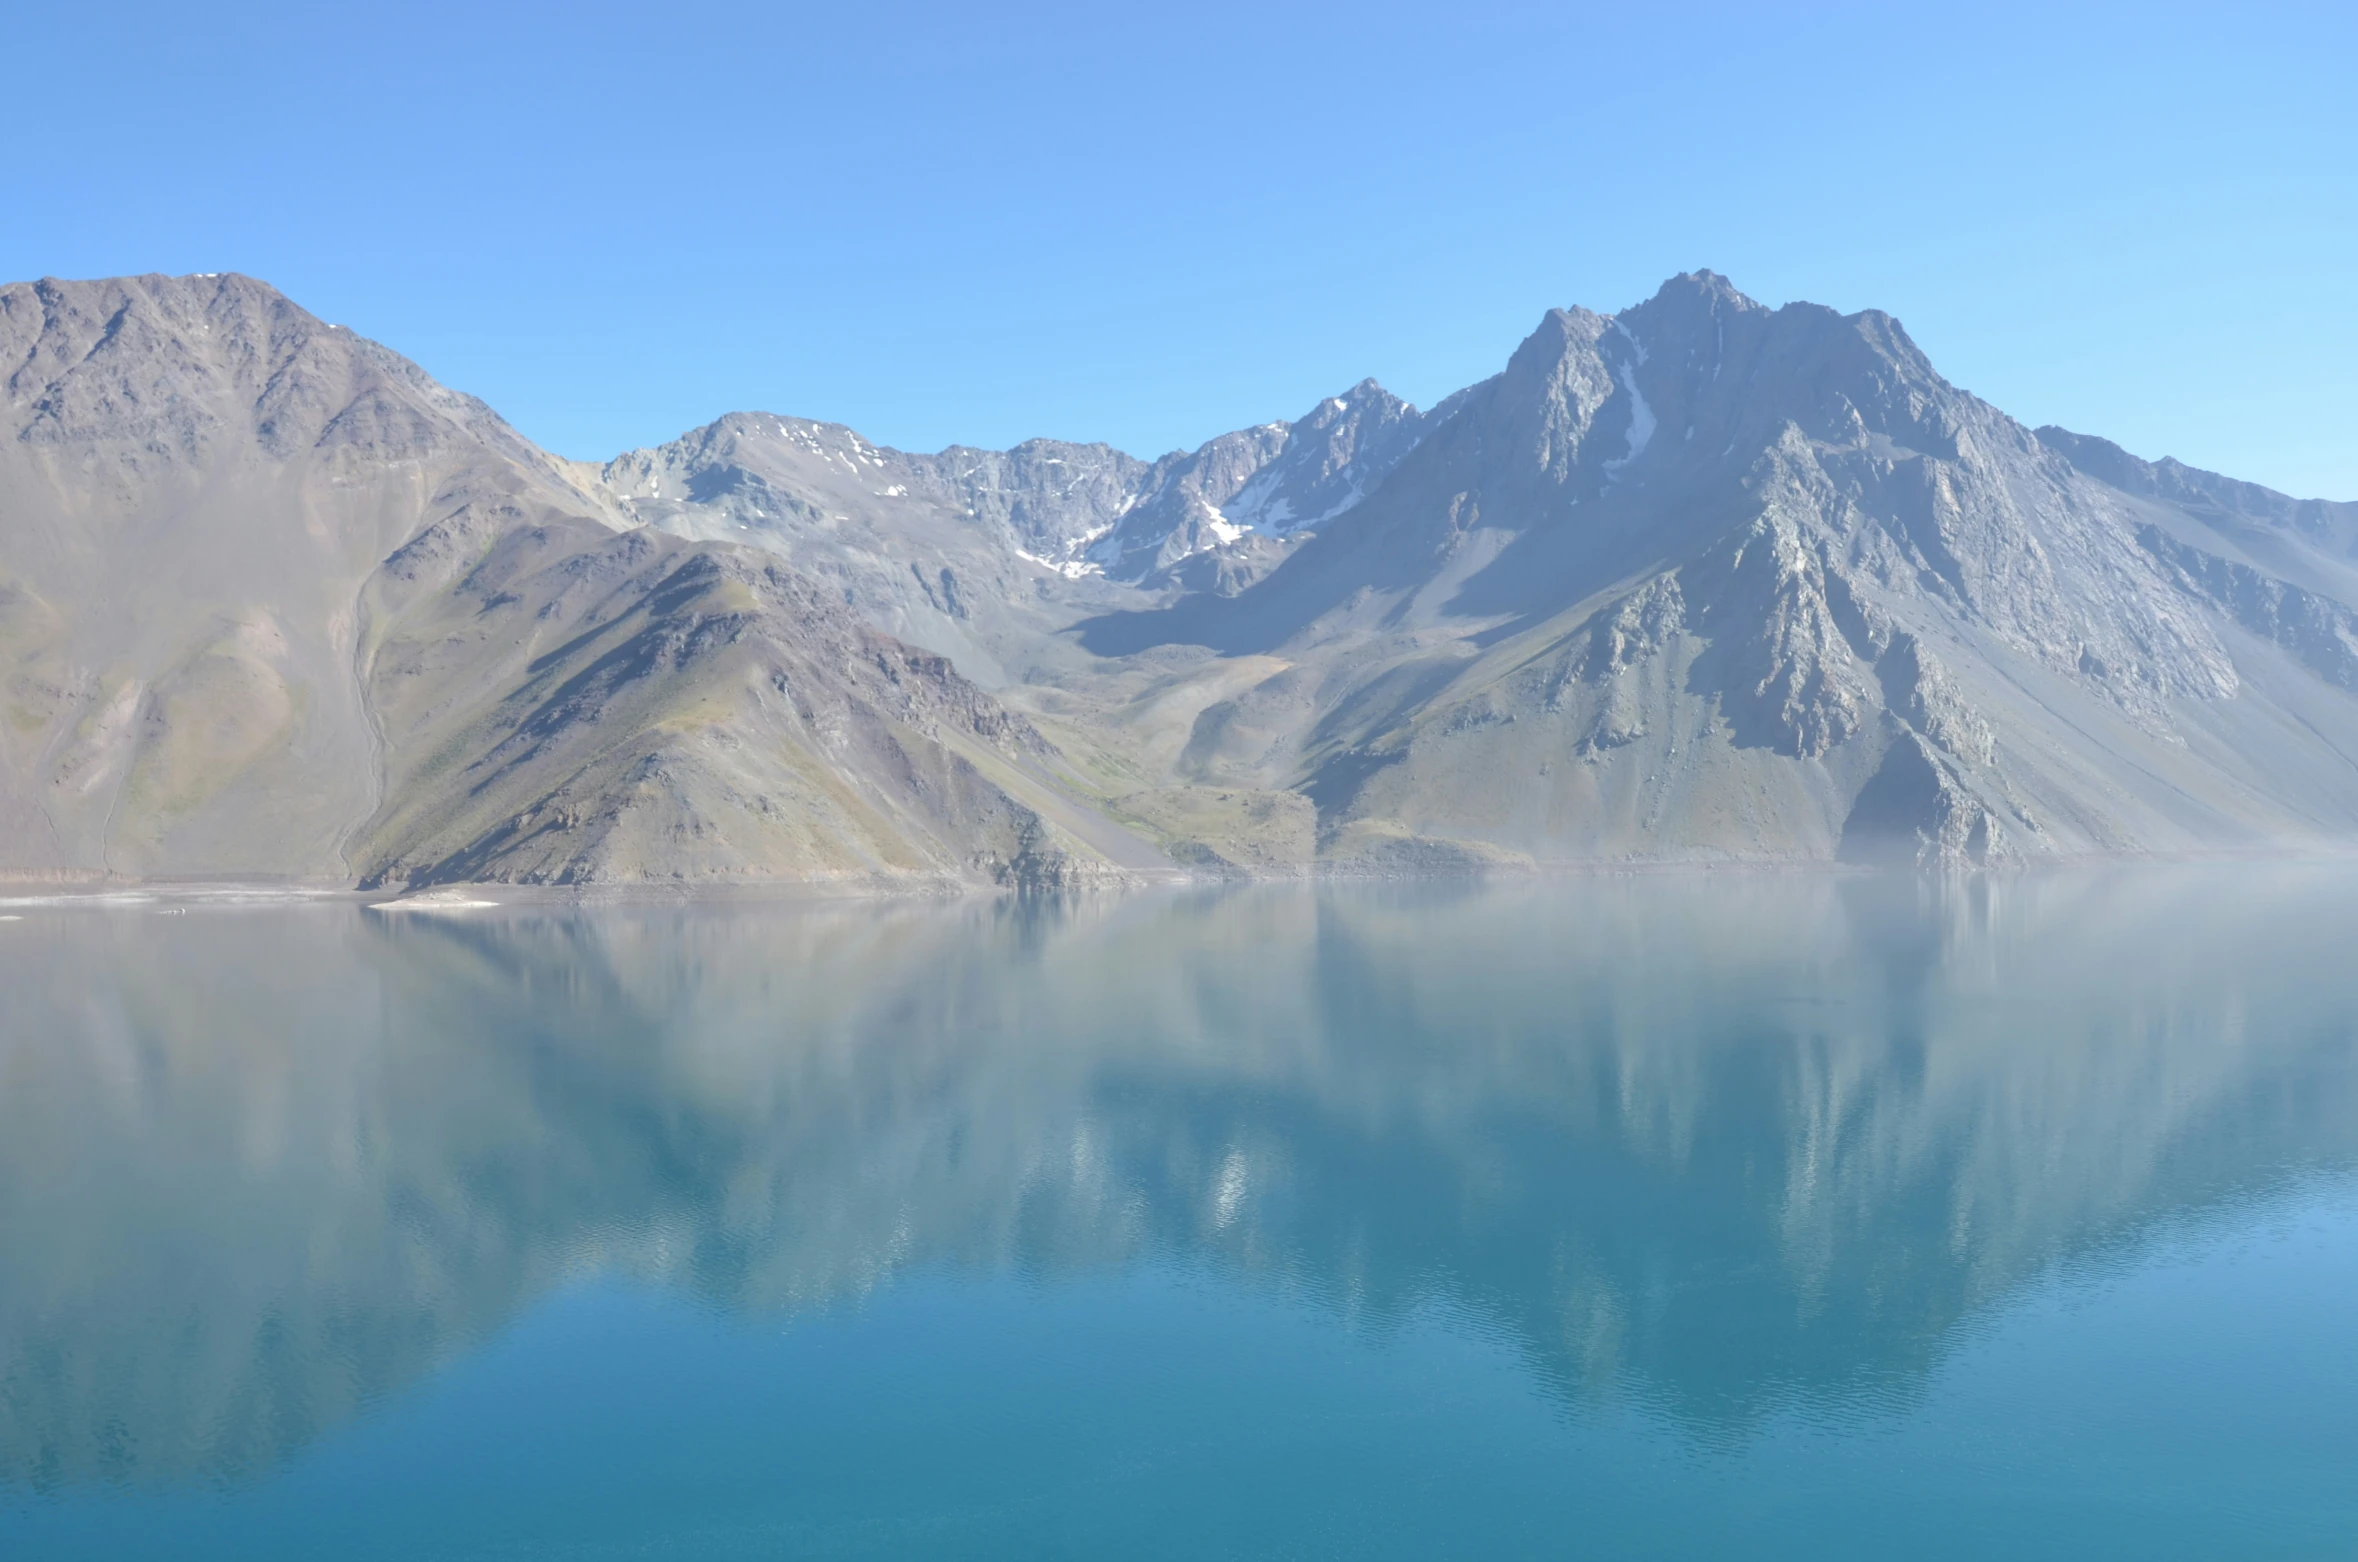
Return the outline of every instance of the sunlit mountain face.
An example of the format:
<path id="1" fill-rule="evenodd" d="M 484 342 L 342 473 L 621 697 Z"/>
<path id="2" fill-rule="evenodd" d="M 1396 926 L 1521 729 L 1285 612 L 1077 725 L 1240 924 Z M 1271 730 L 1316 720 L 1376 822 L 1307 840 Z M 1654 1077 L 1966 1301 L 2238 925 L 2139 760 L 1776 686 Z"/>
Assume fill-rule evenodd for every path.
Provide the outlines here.
<path id="1" fill-rule="evenodd" d="M 727 1328 L 863 1318 L 899 1294 L 1020 1284 L 1045 1297 L 1181 1271 L 1217 1295 L 1301 1310 L 1322 1330 L 1378 1341 L 1437 1318 L 1505 1349 L 1526 1389 L 1569 1415 L 1637 1403 L 1693 1447 L 1739 1447 L 1790 1415 L 1905 1422 L 1975 1332 L 2055 1276 L 2131 1270 L 2150 1249 L 2358 1165 L 2358 992 L 2334 976 L 2358 924 L 2358 875 L 2243 866 L 1945 885 L 1876 878 L 1677 876 L 1450 889 L 1271 886 L 1100 899 L 872 906 L 603 907 L 390 917 L 368 909 L 45 908 L 0 930 L 10 1024 L 0 1043 L 0 1483 L 20 1494 L 267 1487 L 537 1324 L 554 1299 L 607 1284 L 673 1297 Z"/>

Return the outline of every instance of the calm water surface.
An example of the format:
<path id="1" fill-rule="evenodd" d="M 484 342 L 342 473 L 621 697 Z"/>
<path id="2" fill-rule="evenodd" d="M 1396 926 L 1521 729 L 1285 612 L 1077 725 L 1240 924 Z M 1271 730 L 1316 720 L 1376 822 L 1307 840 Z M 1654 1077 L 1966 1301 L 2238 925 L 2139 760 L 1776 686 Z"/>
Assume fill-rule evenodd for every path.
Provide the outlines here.
<path id="1" fill-rule="evenodd" d="M 2310 1558 L 2358 1556 L 2358 871 L 2244 866 L 1959 885 L 1730 875 L 1400 891 L 1277 888 L 1020 904 L 549 909 L 395 918 L 353 907 L 12 906 L 0 928 L 0 1558 L 59 1558 Z"/>

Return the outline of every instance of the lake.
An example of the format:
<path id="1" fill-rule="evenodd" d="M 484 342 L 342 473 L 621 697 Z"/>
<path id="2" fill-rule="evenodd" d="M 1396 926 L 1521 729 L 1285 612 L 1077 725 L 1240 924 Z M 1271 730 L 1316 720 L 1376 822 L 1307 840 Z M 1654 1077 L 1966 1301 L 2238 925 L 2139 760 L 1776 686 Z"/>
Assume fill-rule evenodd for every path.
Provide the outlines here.
<path id="1" fill-rule="evenodd" d="M 2358 869 L 2209 864 L 1958 881 L 1731 873 L 1420 886 L 1296 886 L 952 903 L 538 905 L 434 915 L 216 899 L 10 904 L 0 934 L 0 1555 L 11 1559 L 1098 1558 L 2309 1558 L 2358 1555 Z"/>

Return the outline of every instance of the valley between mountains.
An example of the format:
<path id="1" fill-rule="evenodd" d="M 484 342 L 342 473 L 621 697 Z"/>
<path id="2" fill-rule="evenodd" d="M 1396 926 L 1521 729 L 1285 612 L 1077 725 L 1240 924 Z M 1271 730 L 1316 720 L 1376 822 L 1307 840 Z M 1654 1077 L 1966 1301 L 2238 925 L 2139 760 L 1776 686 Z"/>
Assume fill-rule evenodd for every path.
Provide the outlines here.
<path id="1" fill-rule="evenodd" d="M 1550 310 L 1497 375 L 1421 411 L 1366 381 L 1308 411 L 1149 462 L 1099 444 L 896 452 L 831 423 L 745 412 L 599 465 L 558 459 L 403 358 L 236 274 L 17 284 L 0 289 L 0 878 L 47 881 L 240 879 L 408 888 L 467 882 L 1046 889 L 1184 875 L 1408 875 L 1576 865 L 1837 862 L 1976 867 L 2129 855 L 2343 850 L 2358 839 L 2358 505 L 2297 499 L 2055 428 L 2030 429 L 1944 380 L 1889 315 L 1760 305 L 1703 271 L 1616 315 Z"/>

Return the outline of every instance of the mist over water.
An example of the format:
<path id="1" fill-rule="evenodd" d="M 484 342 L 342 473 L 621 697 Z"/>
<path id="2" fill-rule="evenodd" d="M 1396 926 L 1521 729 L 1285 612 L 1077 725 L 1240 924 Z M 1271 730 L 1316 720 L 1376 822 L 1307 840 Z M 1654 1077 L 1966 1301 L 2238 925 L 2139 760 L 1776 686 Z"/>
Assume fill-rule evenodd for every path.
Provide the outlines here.
<path id="1" fill-rule="evenodd" d="M 32 1556 L 187 1556 L 1550 1555 L 1810 1554 L 2309 1555 L 2358 1545 L 2358 1349 L 2343 1323 L 2358 1289 L 2358 871 L 2208 866 L 1960 881 L 1731 873 L 1377 890 L 1306 887 L 946 904 L 633 906 L 392 917 L 348 905 L 214 911 L 42 908 L 0 933 L 0 1551 Z"/>

